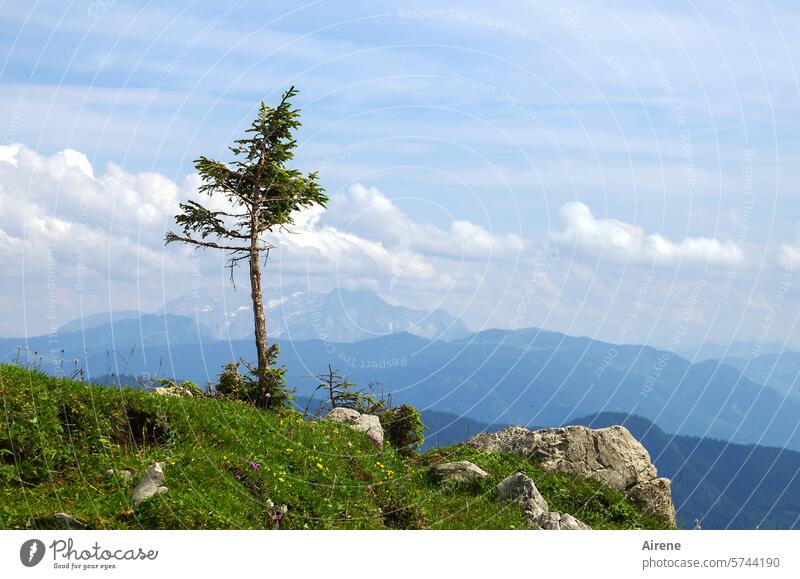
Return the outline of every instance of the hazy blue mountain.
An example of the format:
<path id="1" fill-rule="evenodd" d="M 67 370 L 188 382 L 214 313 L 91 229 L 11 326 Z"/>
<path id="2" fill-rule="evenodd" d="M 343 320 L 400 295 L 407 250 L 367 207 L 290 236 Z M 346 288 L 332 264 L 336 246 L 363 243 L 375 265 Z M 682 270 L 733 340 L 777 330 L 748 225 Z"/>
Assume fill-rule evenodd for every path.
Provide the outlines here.
<path id="1" fill-rule="evenodd" d="M 287 378 L 300 395 L 309 395 L 316 382 L 310 377 L 331 364 L 361 386 L 376 380 L 400 402 L 409 402 L 423 409 L 451 412 L 484 423 L 559 424 L 580 416 L 609 411 L 645 416 L 667 432 L 800 449 L 800 432 L 793 428 L 800 418 L 800 404 L 750 380 L 731 367 L 714 361 L 692 364 L 682 358 L 644 346 L 621 346 L 531 329 L 526 330 L 482 332 L 454 342 L 426 339 L 403 333 L 350 343 L 337 343 L 320 340 L 282 342 L 281 361 L 287 368 Z M 125 361 L 139 372 L 161 373 L 194 380 L 200 384 L 215 380 L 223 364 L 238 357 L 254 360 L 254 346 L 250 340 L 160 346 L 137 351 Z M 106 368 L 105 350 L 88 359 L 92 368 Z"/>
<path id="2" fill-rule="evenodd" d="M 244 290 L 230 290 L 222 295 L 202 292 L 168 302 L 161 312 L 153 314 L 124 311 L 95 314 L 67 323 L 52 335 L 23 338 L 0 338 L 0 361 L 16 360 L 18 346 L 24 362 L 26 345 L 28 360 L 43 355 L 43 370 L 51 372 L 63 347 L 69 366 L 74 358 L 83 358 L 84 349 L 97 357 L 97 353 L 116 352 L 120 357 L 134 350 L 171 344 L 195 344 L 221 341 L 251 339 L 253 328 L 249 292 Z M 271 291 L 265 305 L 270 336 L 274 339 L 295 340 L 319 339 L 332 342 L 349 342 L 404 331 L 427 338 L 449 340 L 461 338 L 471 334 L 462 322 L 443 310 L 429 312 L 390 305 L 375 294 L 367 291 L 337 291 L 324 294 L 309 293 L 298 286 L 289 286 L 281 292 Z M 157 360 L 169 359 L 168 353 L 160 352 Z M 107 361 L 101 367 L 111 370 Z"/>
<path id="3" fill-rule="evenodd" d="M 794 401 L 800 401 L 800 353 L 794 352 L 784 352 L 777 354 L 769 354 L 750 359 L 736 358 L 723 358 L 721 362 L 734 368 L 755 382 L 764 384 L 784 395 L 791 397 Z"/>
<path id="4" fill-rule="evenodd" d="M 141 312 L 130 310 L 123 310 L 119 311 L 98 313 L 86 316 L 81 319 L 73 320 L 65 324 L 57 330 L 61 334 L 79 331 L 99 326 L 136 318 L 142 315 Z"/>
<path id="5" fill-rule="evenodd" d="M 324 294 L 310 293 L 301 286 L 289 286 L 266 292 L 265 307 L 269 333 L 274 338 L 291 341 L 318 339 L 336 342 L 352 342 L 368 338 L 401 332 L 405 332 L 431 339 L 454 339 L 466 336 L 470 333 L 462 322 L 443 310 L 425 311 L 390 305 L 376 294 L 368 291 L 337 290 Z M 188 296 L 166 303 L 164 312 L 196 319 L 203 335 L 215 340 L 240 339 L 249 338 L 253 333 L 252 309 L 248 290 L 228 291 L 222 298 L 217 294 Z"/>
<path id="6" fill-rule="evenodd" d="M 109 357 L 115 351 L 120 362 L 133 351 L 141 350 L 143 344 L 149 347 L 156 347 L 180 343 L 197 343 L 199 338 L 196 327 L 190 318 L 160 314 L 144 314 L 134 318 L 117 317 L 115 313 L 113 323 L 103 323 L 99 325 L 91 325 L 100 318 L 93 318 L 84 331 L 68 329 L 74 325 L 70 324 L 63 327 L 55 334 L 28 338 L 0 338 L 0 361 L 12 361 L 16 359 L 18 347 L 22 349 L 20 359 L 25 362 L 27 346 L 27 360 L 33 364 L 35 358 L 42 356 L 42 371 L 52 372 L 54 365 L 58 364 L 63 352 L 64 369 L 72 368 L 74 359 L 84 359 L 84 352 L 88 352 L 95 360 L 99 357 Z M 105 370 L 108 364 L 103 364 Z"/>
<path id="7" fill-rule="evenodd" d="M 800 404 L 743 376 L 734 366 L 712 361 L 693 364 L 678 356 L 644 346 L 617 345 L 535 329 L 485 331 L 450 341 L 426 339 L 406 332 L 348 343 L 323 340 L 281 341 L 281 362 L 287 366 L 289 383 L 307 397 L 316 383 L 310 376 L 331 364 L 361 385 L 378 380 L 395 401 L 418 405 L 429 428 L 426 447 L 454 444 L 475 433 L 516 423 L 535 428 L 577 422 L 599 427 L 623 422 L 648 449 L 661 474 L 671 477 L 680 520 L 688 522 L 701 517 L 705 528 L 797 528 L 800 514 L 800 491 L 800 434 L 793 432 L 800 417 Z M 86 348 L 88 373 L 108 383 L 131 382 L 145 374 L 192 380 L 202 385 L 215 380 L 223 364 L 240 357 L 255 358 L 252 340 L 214 341 L 203 335 L 195 319 L 163 313 L 88 327 L 85 332 L 58 332 L 56 345 L 64 350 L 65 367 Z M 29 351 L 50 354 L 52 336 L 27 339 Z M 25 340 L 0 340 L 4 360 L 13 359 L 17 346 Z M 760 357 L 741 367 L 749 373 L 770 361 L 769 357 Z M 782 363 L 793 362 L 792 356 L 786 353 Z"/>
<path id="8" fill-rule="evenodd" d="M 728 358 L 752 359 L 763 355 L 778 354 L 787 350 L 787 346 L 781 343 L 748 341 L 736 341 L 726 345 L 709 342 L 693 346 L 678 348 L 678 354 L 685 358 L 698 362 L 708 360 L 716 360 Z"/>

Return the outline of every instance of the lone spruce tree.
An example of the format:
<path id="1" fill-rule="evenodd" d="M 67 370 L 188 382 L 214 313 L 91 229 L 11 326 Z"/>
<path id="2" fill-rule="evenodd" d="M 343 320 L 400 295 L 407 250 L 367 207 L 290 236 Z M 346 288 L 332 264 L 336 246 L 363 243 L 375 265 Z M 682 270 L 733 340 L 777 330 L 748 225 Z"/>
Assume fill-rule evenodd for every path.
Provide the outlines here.
<path id="1" fill-rule="evenodd" d="M 212 196 L 223 196 L 228 200 L 229 211 L 212 211 L 195 200 L 180 204 L 181 213 L 176 216 L 176 223 L 183 228 L 182 234 L 168 232 L 165 243 L 181 242 L 196 246 L 221 250 L 228 254 L 232 281 L 234 267 L 243 261 L 248 261 L 257 351 L 258 405 L 264 409 L 282 404 L 286 397 L 282 392 L 276 392 L 277 386 L 271 375 L 271 363 L 277 354 L 277 349 L 269 347 L 261 284 L 261 256 L 267 257 L 273 246 L 261 238 L 264 233 L 282 230 L 293 223 L 293 213 L 304 207 L 327 204 L 328 199 L 323 188 L 318 184 L 316 171 L 305 175 L 286 166 L 293 159 L 296 142 L 292 135 L 300 125 L 298 109 L 292 107 L 290 101 L 298 92 L 292 87 L 282 95 L 280 103 L 273 109 L 262 101 L 257 117 L 243 137 L 230 147 L 235 160 L 228 162 L 220 162 L 201 156 L 194 164 L 202 180 L 199 192 Z"/>

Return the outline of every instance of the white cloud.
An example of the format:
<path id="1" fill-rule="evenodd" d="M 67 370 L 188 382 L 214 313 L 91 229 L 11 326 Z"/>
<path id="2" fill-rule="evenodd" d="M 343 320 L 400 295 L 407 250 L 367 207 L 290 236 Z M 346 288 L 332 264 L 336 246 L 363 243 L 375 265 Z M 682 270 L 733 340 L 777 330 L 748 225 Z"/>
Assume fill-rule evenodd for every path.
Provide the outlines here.
<path id="1" fill-rule="evenodd" d="M 800 266 L 800 248 L 785 244 L 782 244 L 778 250 L 777 259 L 778 263 L 784 268 L 788 270 L 793 270 L 799 266 Z"/>
<path id="2" fill-rule="evenodd" d="M 579 202 L 571 202 L 562 206 L 560 212 L 567 228 L 553 236 L 555 242 L 572 244 L 580 251 L 594 255 L 602 254 L 621 259 L 629 259 L 635 262 L 654 262 L 658 264 L 681 262 L 697 262 L 713 264 L 731 264 L 739 262 L 743 257 L 743 250 L 736 244 L 712 238 L 687 238 L 679 242 L 673 242 L 658 234 L 647 234 L 641 227 L 613 219 L 599 219 L 594 216 L 588 206 Z"/>
<path id="3" fill-rule="evenodd" d="M 122 309 L 156 310 L 167 299 L 191 291 L 194 275 L 216 284 L 226 277 L 223 256 L 216 252 L 201 252 L 185 246 L 164 247 L 164 232 L 173 228 L 179 201 L 196 195 L 199 179 L 193 174 L 179 184 L 158 173 L 130 173 L 112 163 L 100 174 L 85 155 L 72 149 L 44 156 L 22 145 L 0 147 L 0 255 L 9 266 L 0 271 L 0 298 L 11 299 L 24 293 L 29 307 L 42 315 L 27 315 L 32 331 L 41 333 L 46 303 L 53 298 L 43 288 L 56 286 L 59 325 L 79 315 L 77 308 L 81 299 L 93 310 Z M 495 234 L 481 226 L 462 219 L 453 220 L 446 228 L 413 221 L 379 190 L 356 184 L 347 192 L 333 196 L 328 209 L 314 208 L 300 212 L 290 232 L 270 235 L 277 249 L 271 254 L 270 274 L 316 279 L 321 290 L 339 286 L 373 289 L 413 306 L 419 293 L 428 290 L 438 301 L 457 286 L 466 287 L 485 276 L 489 268 L 524 250 L 526 243 L 517 235 Z M 0 329 L 3 334 L 18 334 L 19 320 L 9 314 Z M 203 197 L 203 202 L 216 209 L 225 209 L 224 199 Z"/>
<path id="4" fill-rule="evenodd" d="M 495 234 L 481 226 L 465 220 L 453 220 L 446 230 L 430 224 L 414 222 L 377 188 L 356 184 L 345 194 L 335 197 L 322 217 L 322 224 L 334 224 L 338 229 L 379 241 L 388 247 L 401 248 L 402 250 L 460 260 L 484 260 L 488 258 L 502 259 L 517 254 L 525 249 L 526 241 L 516 234 Z M 424 201 L 427 208 L 429 203 Z"/>
<path id="5" fill-rule="evenodd" d="M 392 289 L 401 282 L 425 282 L 440 288 L 451 287 L 460 273 L 473 272 L 493 260 L 504 260 L 522 251 L 527 246 L 521 237 L 509 234 L 496 235 L 476 224 L 463 220 L 454 220 L 446 230 L 430 224 L 414 222 L 377 188 L 356 184 L 348 192 L 334 196 L 326 210 L 315 208 L 304 211 L 297 217 L 292 233 L 272 236 L 283 267 L 296 271 L 315 272 L 326 271 L 337 276 L 337 283 L 357 283 L 360 279 L 365 287 L 375 287 L 374 282 L 379 281 L 384 289 Z"/>

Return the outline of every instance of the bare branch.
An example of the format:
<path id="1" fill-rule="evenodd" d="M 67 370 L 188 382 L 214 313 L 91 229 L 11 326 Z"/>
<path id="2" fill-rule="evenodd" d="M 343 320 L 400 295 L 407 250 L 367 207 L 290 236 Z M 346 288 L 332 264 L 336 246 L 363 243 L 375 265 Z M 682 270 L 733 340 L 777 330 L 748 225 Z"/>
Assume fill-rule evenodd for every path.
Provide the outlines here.
<path id="1" fill-rule="evenodd" d="M 168 232 L 165 238 L 165 242 L 168 244 L 174 242 L 181 242 L 208 248 L 220 249 L 233 252 L 249 252 L 251 248 L 247 247 L 227 246 L 214 242 L 197 240 L 188 236 L 180 236 L 172 232 Z"/>

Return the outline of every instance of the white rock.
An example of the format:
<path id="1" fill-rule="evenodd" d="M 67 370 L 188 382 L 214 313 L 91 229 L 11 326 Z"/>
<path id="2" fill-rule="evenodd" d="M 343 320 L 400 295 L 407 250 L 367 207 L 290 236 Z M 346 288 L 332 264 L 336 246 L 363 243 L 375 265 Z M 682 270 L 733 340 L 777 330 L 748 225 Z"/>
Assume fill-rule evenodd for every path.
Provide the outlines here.
<path id="1" fill-rule="evenodd" d="M 156 394 L 164 396 L 183 397 L 194 397 L 194 393 L 190 390 L 186 388 L 179 386 L 174 386 L 170 387 L 159 387 L 155 388 L 152 392 Z"/>
<path id="2" fill-rule="evenodd" d="M 517 503 L 523 506 L 527 517 L 528 516 L 534 517 L 547 512 L 549 507 L 547 502 L 539 492 L 533 480 L 522 473 L 515 473 L 502 480 L 497 486 L 498 496 L 499 500 Z"/>
<path id="3" fill-rule="evenodd" d="M 161 494 L 167 492 L 167 487 L 162 484 L 164 481 L 164 475 L 161 463 L 157 462 L 148 468 L 144 476 L 136 486 L 133 492 L 133 502 L 134 506 L 138 506 L 143 501 L 157 494 Z"/>
<path id="4" fill-rule="evenodd" d="M 645 509 L 659 517 L 668 521 L 675 526 L 676 510 L 671 498 L 671 481 L 666 478 L 657 478 L 650 481 L 644 481 L 639 483 L 630 489 L 627 494 L 631 500 L 643 506 Z"/>
<path id="5" fill-rule="evenodd" d="M 489 474 L 473 463 L 469 461 L 456 461 L 434 465 L 431 469 L 431 474 L 437 481 L 463 483 L 478 479 L 489 478 Z"/>
<path id="6" fill-rule="evenodd" d="M 588 526 L 574 517 L 565 513 L 551 512 L 541 513 L 538 517 L 533 517 L 526 521 L 530 528 L 546 530 L 591 530 Z"/>
<path id="7" fill-rule="evenodd" d="M 353 409 L 347 408 L 334 408 L 324 419 L 342 423 L 358 431 L 366 433 L 378 446 L 383 446 L 384 433 L 378 417 L 374 415 L 366 414 L 362 414 Z"/>
<path id="8" fill-rule="evenodd" d="M 596 430 L 580 426 L 571 426 L 531 431 L 522 427 L 516 426 L 493 433 L 481 433 L 471 438 L 468 443 L 483 451 L 509 453 L 531 459 L 548 471 L 572 472 L 600 481 L 621 492 L 650 511 L 658 514 L 674 525 L 675 517 L 668 479 L 657 479 L 657 472 L 646 449 L 621 425 Z"/>

